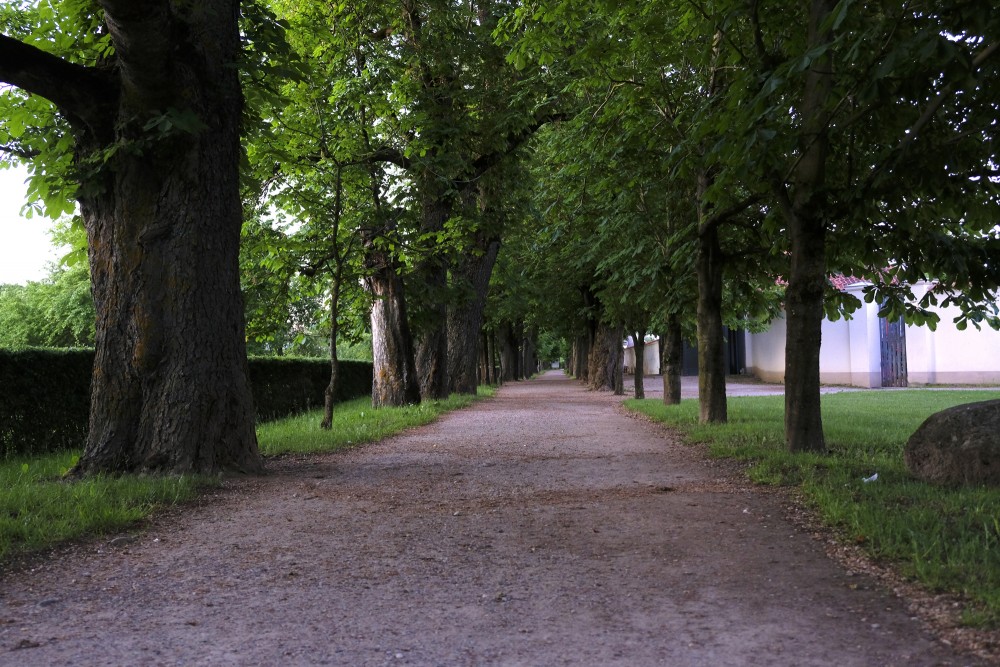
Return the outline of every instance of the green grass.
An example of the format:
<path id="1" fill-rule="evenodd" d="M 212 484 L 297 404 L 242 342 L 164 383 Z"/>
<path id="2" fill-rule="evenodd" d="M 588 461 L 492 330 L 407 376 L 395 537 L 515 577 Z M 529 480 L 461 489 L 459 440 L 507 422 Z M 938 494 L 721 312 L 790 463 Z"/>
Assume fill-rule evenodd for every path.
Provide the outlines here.
<path id="1" fill-rule="evenodd" d="M 61 478 L 72 466 L 78 456 L 78 452 L 66 452 L 28 459 L 13 459 L 0 462 L 0 562 L 14 554 L 35 551 L 82 537 L 113 533 L 129 527 L 148 516 L 156 507 L 174 504 L 194 498 L 202 486 L 209 483 L 209 479 L 192 476 L 98 476 L 78 481 L 66 481 Z"/>
<path id="2" fill-rule="evenodd" d="M 203 487 L 218 483 L 215 478 L 191 476 L 126 475 L 93 477 L 81 480 L 64 480 L 64 475 L 76 462 L 80 452 L 66 452 L 47 456 L 0 461 L 0 563 L 14 555 L 42 550 L 70 540 L 115 533 L 135 526 L 159 507 L 178 504 L 194 499 Z M 320 429 L 321 411 L 258 425 L 258 438 L 264 455 L 325 452 L 378 440 L 411 427 L 429 423 L 445 412 L 467 406 L 480 397 L 493 395 L 493 388 L 480 386 L 478 396 L 459 396 L 403 408 L 372 409 L 368 398 L 338 404 L 335 410 L 333 428 L 328 431 Z"/>
<path id="3" fill-rule="evenodd" d="M 379 440 L 407 429 L 429 423 L 446 412 L 465 407 L 481 397 L 490 396 L 495 392 L 492 387 L 480 386 L 477 396 L 465 395 L 454 395 L 444 400 L 424 402 L 413 406 L 372 409 L 370 398 L 362 398 L 336 405 L 331 430 L 321 429 L 322 411 L 318 410 L 259 425 L 257 431 L 261 450 L 265 455 L 317 453 L 328 452 Z"/>
<path id="4" fill-rule="evenodd" d="M 855 391 L 823 396 L 822 410 L 829 455 L 789 454 L 783 447 L 783 396 L 729 398 L 729 424 L 699 426 L 697 401 L 684 401 L 680 406 L 665 406 L 657 400 L 626 401 L 627 407 L 679 428 L 691 442 L 706 442 L 712 455 L 750 461 L 748 475 L 756 483 L 797 486 L 823 519 L 840 531 L 845 539 L 862 545 L 876 560 L 893 563 L 898 570 L 932 590 L 959 593 L 971 601 L 964 620 L 970 625 L 1000 628 L 1000 489 L 979 487 L 941 487 L 920 482 L 909 477 L 901 456 L 906 440 L 928 415 L 956 404 L 1000 398 L 1000 391 Z M 878 479 L 868 484 L 861 480 L 878 472 Z"/>

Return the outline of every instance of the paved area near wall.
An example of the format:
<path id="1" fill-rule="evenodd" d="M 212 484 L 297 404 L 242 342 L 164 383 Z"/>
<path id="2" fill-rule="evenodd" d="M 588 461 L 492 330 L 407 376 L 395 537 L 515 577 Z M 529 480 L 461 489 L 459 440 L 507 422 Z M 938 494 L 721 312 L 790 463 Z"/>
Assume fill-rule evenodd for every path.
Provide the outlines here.
<path id="1" fill-rule="evenodd" d="M 727 396 L 745 396 L 782 395 L 784 391 L 784 384 L 765 383 L 749 377 L 737 376 L 728 376 L 727 381 Z M 649 375 L 643 378 L 644 390 L 648 398 L 661 397 L 663 393 L 662 376 Z M 682 376 L 682 399 L 696 399 L 698 395 L 698 376 Z M 931 390 L 972 390 L 997 391 L 997 386 L 935 386 L 925 388 Z M 829 385 L 821 387 L 820 391 L 824 394 L 861 391 L 867 391 L 868 389 L 849 386 Z M 634 380 L 632 376 L 625 376 L 624 387 L 627 393 L 631 394 Z M 889 387 L 879 389 L 879 391 L 897 391 L 908 388 Z M 912 387 L 920 390 L 925 387 Z"/>
<path id="2" fill-rule="evenodd" d="M 0 577 L 0 665 L 655 665 L 880 666 L 982 665 L 933 639 L 900 600 L 863 575 L 847 572 L 826 557 L 821 544 L 786 521 L 781 496 L 747 488 L 655 425 L 624 415 L 613 396 L 585 391 L 558 372 L 503 387 L 497 397 L 448 415 L 433 425 L 336 456 L 272 460 L 268 477 L 236 482 L 194 507 L 162 517 L 138 535 L 78 546 Z"/>

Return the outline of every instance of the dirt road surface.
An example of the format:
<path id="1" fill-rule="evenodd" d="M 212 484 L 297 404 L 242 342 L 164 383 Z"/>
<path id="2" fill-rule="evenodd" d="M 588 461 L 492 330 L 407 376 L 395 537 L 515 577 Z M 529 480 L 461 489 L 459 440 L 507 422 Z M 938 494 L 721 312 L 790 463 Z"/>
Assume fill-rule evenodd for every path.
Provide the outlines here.
<path id="1" fill-rule="evenodd" d="M 266 478 L 236 482 L 195 506 L 162 517 L 141 534 L 78 546 L 0 577 L 0 665 L 710 665 L 881 666 L 982 665 L 933 639 L 900 600 L 863 575 L 849 573 L 825 556 L 822 544 L 786 521 L 780 495 L 748 490 L 654 424 L 626 416 L 610 395 L 587 392 L 557 372 L 536 380 L 504 386 L 494 398 L 387 441 L 332 456 L 272 461 Z"/>

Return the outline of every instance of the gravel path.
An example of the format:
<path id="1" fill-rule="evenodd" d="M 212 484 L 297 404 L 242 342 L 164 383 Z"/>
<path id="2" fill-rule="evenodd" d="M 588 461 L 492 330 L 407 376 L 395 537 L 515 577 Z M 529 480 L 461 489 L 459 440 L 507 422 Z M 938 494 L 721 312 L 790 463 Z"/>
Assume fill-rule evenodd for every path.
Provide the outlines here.
<path id="1" fill-rule="evenodd" d="M 79 546 L 28 570 L 0 576 L 0 665 L 796 665 L 980 665 L 930 638 L 901 602 L 867 577 L 846 572 L 826 557 L 820 543 L 787 522 L 779 495 L 746 490 L 654 425 L 624 415 L 610 395 L 587 392 L 558 373 L 504 387 L 496 398 L 444 417 L 439 422 L 371 446 L 336 455 L 271 462 L 273 475 L 235 483 L 199 505 L 161 518 L 135 539 Z"/>

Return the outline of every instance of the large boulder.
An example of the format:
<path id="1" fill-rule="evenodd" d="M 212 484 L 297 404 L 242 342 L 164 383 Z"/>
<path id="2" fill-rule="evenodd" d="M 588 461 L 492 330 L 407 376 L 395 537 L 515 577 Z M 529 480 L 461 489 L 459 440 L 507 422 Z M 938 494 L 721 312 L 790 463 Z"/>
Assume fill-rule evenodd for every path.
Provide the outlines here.
<path id="1" fill-rule="evenodd" d="M 911 473 L 918 478 L 930 482 L 949 484 L 977 484 L 1000 485 L 1000 399 L 955 406 L 931 415 L 910 437 L 904 449 L 904 460 Z"/>

